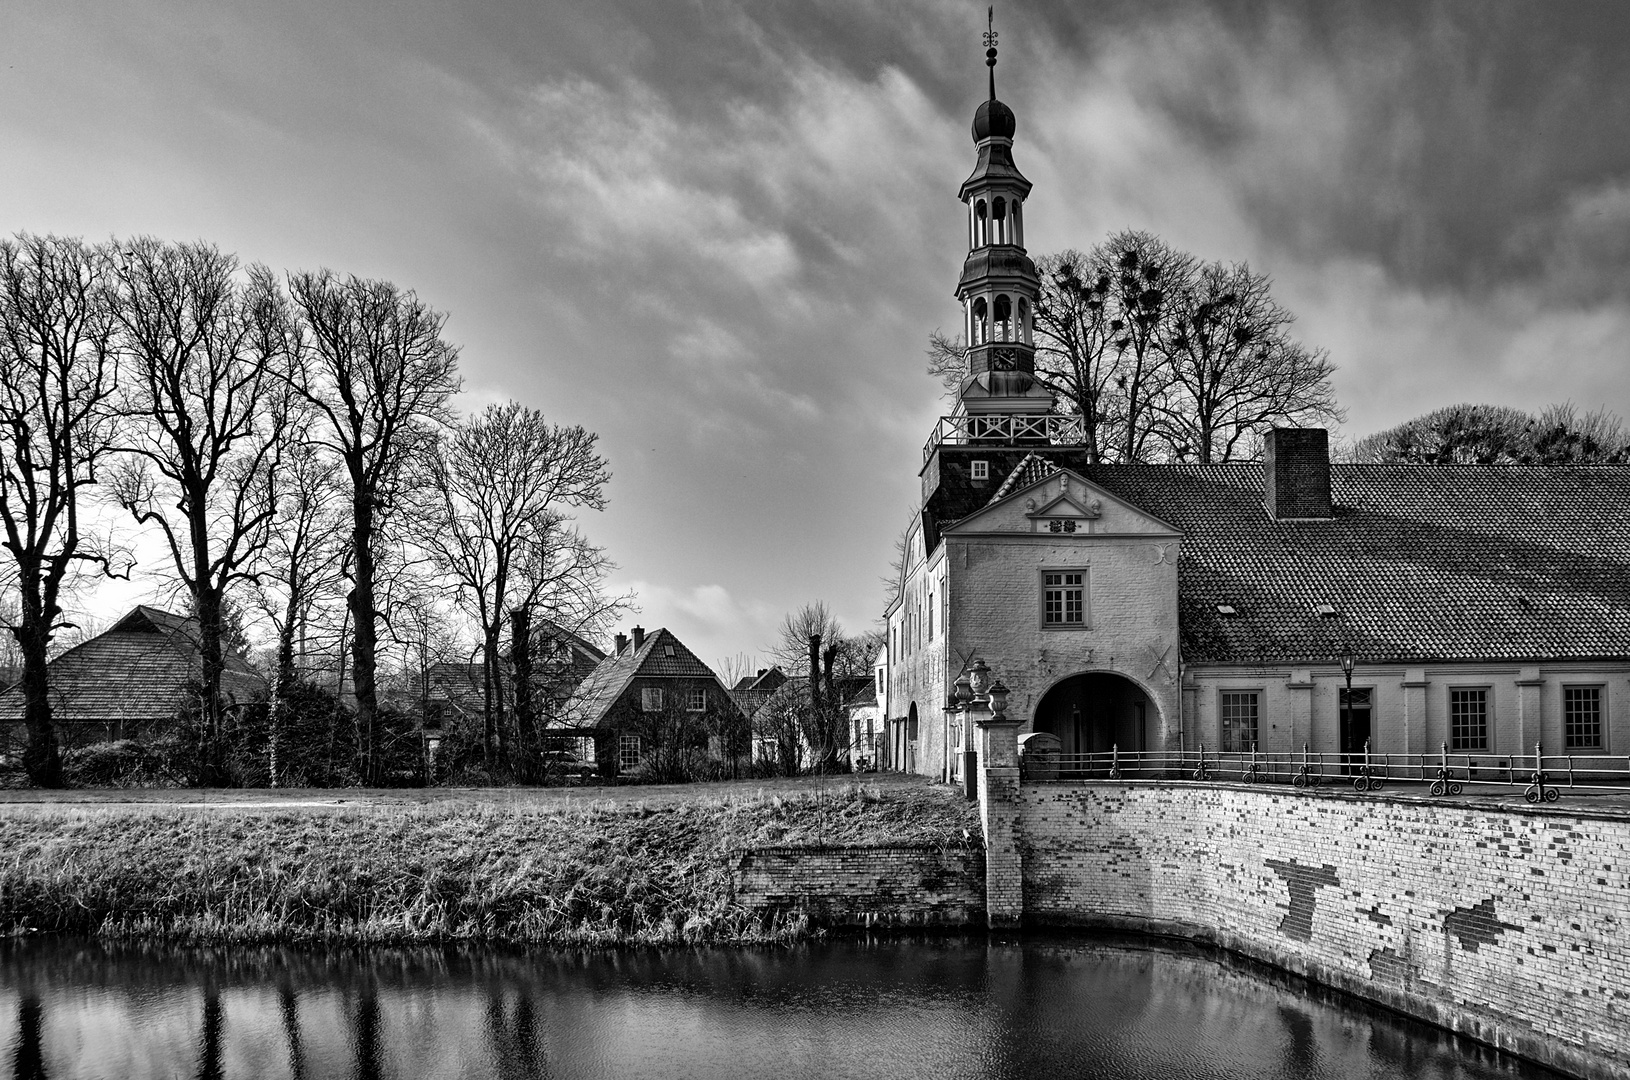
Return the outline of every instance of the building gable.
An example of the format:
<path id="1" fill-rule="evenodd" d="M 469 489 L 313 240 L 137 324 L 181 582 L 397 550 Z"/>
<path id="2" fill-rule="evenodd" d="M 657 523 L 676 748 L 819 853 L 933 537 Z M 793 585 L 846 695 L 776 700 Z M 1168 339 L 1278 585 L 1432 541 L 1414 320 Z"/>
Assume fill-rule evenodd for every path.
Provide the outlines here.
<path id="1" fill-rule="evenodd" d="M 1042 477 L 1005 493 L 1000 491 L 990 504 L 943 530 L 948 537 L 987 534 L 1046 533 L 1050 535 L 1141 535 L 1177 537 L 1181 533 L 1167 522 L 1070 470 L 1056 469 Z"/>

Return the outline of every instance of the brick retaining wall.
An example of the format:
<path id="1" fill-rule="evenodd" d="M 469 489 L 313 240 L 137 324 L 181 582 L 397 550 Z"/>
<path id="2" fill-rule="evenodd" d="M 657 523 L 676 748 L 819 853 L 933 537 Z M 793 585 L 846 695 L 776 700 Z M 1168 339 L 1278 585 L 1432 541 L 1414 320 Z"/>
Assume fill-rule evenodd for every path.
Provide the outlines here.
<path id="1" fill-rule="evenodd" d="M 771 847 L 750 849 L 739 854 L 732 875 L 737 900 L 764 913 L 802 913 L 817 925 L 836 928 L 897 926 L 952 927 L 982 926 L 984 921 L 984 851 L 980 848 L 948 848 L 898 845 L 890 846 Z"/>
<path id="2" fill-rule="evenodd" d="M 1024 785 L 1018 794 L 1026 922 L 1138 930 L 1211 941 L 1580 1076 L 1630 1078 L 1630 823 L 1619 815 L 1470 806 L 1410 799 L 1281 793 L 1213 786 L 1088 782 Z"/>

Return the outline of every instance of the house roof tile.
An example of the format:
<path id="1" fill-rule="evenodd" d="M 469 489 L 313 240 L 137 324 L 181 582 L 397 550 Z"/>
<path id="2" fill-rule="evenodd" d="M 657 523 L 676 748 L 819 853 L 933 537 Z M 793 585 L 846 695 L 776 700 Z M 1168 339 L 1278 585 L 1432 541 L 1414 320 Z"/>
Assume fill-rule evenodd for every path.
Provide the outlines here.
<path id="1" fill-rule="evenodd" d="M 1367 662 L 1621 658 L 1630 654 L 1630 530 L 1624 526 L 1630 501 L 1630 468 L 1619 466 L 1437 466 L 1332 464 L 1333 519 L 1277 523 L 1263 509 L 1263 466 L 1251 464 L 1086 466 L 1073 470 L 1105 490 L 1171 523 L 1183 532 L 1178 573 L 1181 638 L 1185 662 L 1328 662 L 1348 643 Z M 1320 603 L 1334 606 L 1334 615 L 1318 614 Z M 1238 614 L 1222 614 L 1217 605 L 1230 605 Z M 1034 469 L 1028 458 L 1017 469 Z"/>
<path id="2" fill-rule="evenodd" d="M 718 683 L 715 673 L 669 631 L 659 628 L 649 633 L 639 648 L 627 647 L 621 652 L 606 656 L 582 682 L 567 704 L 565 713 L 573 722 L 587 726 L 597 725 L 616 703 L 635 678 L 705 678 Z"/>

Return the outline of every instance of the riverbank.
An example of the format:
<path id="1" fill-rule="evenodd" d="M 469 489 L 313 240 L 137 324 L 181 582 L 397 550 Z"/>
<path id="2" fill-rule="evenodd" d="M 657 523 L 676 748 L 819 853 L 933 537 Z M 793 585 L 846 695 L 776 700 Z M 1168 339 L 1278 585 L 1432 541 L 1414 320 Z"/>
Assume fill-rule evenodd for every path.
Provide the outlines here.
<path id="1" fill-rule="evenodd" d="M 976 813 L 954 788 L 922 784 L 829 783 L 780 794 L 745 783 L 728 793 L 673 799 L 598 801 L 573 794 L 506 803 L 475 797 L 416 805 L 223 805 L 225 792 L 207 814 L 200 805 L 43 803 L 7 806 L 0 827 L 0 934 L 55 932 L 188 943 L 395 944 L 461 941 L 585 945 L 748 943 L 797 940 L 819 930 L 796 908 L 765 909 L 737 896 L 734 875 L 744 853 L 759 849 L 933 847 L 962 849 L 979 837 Z"/>

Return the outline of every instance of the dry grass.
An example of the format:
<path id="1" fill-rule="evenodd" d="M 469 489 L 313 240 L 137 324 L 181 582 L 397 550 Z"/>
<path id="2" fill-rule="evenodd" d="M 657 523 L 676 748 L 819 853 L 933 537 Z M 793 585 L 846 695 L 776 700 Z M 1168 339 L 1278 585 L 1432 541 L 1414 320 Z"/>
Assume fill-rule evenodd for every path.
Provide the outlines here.
<path id="1" fill-rule="evenodd" d="M 849 784 L 784 796 L 754 793 L 651 805 L 599 803 L 573 798 L 499 806 L 488 803 L 306 808 L 205 809 L 188 806 L 29 805 L 9 807 L 0 827 L 0 933 L 54 931 L 199 942 L 383 943 L 465 941 L 594 944 L 739 942 L 794 939 L 810 931 L 801 921 L 766 921 L 734 900 L 729 856 L 740 848 L 777 844 L 964 844 L 964 829 L 978 830 L 968 806 L 950 789 Z"/>

